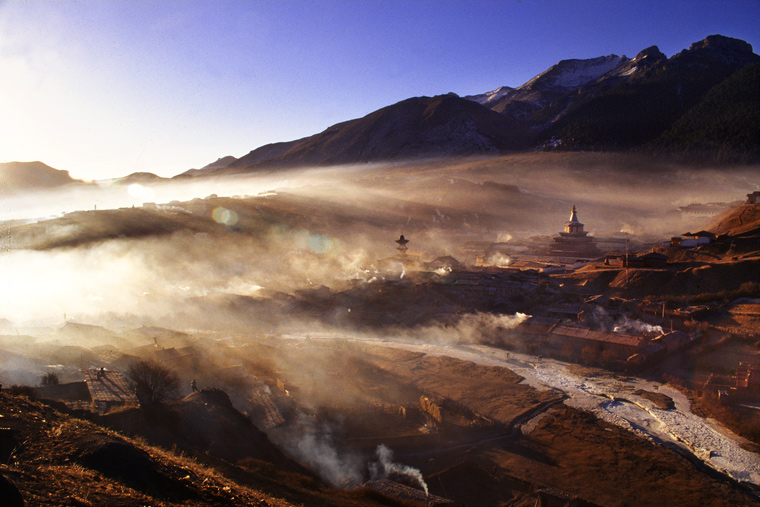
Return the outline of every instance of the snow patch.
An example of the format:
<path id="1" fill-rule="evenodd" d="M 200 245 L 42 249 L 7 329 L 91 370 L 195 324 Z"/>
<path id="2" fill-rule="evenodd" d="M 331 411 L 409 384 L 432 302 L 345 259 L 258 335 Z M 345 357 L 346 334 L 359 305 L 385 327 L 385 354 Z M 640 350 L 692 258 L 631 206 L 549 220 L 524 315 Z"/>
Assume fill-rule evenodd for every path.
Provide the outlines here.
<path id="1" fill-rule="evenodd" d="M 495 102 L 514 91 L 514 88 L 506 86 L 501 87 L 492 91 L 477 95 L 467 96 L 466 99 L 480 103 L 482 105 L 487 105 L 491 103 Z"/>
<path id="2" fill-rule="evenodd" d="M 518 90 L 525 90 L 540 87 L 556 87 L 568 89 L 574 89 L 597 79 L 628 61 L 625 56 L 609 55 L 611 56 L 582 60 L 563 60 L 546 71 L 540 74 L 518 88 Z"/>

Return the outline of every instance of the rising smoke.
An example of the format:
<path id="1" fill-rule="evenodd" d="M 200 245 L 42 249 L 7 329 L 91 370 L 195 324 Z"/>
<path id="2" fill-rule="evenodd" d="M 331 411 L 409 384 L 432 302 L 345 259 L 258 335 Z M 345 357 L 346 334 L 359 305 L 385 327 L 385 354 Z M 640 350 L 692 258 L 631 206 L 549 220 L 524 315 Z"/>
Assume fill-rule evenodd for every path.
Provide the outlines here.
<path id="1" fill-rule="evenodd" d="M 393 461 L 393 451 L 386 446 L 381 444 L 376 449 L 376 456 L 377 460 L 369 463 L 368 466 L 371 480 L 379 480 L 390 479 L 405 482 L 403 478 L 417 485 L 428 495 L 428 487 L 420 471 L 416 468 L 401 464 Z"/>
<path id="2" fill-rule="evenodd" d="M 657 325 L 652 325 L 637 319 L 634 319 L 624 315 L 618 316 L 612 316 L 604 308 L 597 306 L 586 316 L 586 323 L 593 328 L 610 332 L 619 333 L 650 334 L 662 334 L 663 330 L 661 326 Z"/>
<path id="3" fill-rule="evenodd" d="M 514 329 L 530 316 L 519 312 L 513 315 L 476 312 L 462 315 L 451 325 L 438 324 L 426 325 L 398 331 L 399 335 L 430 343 L 455 343 L 478 344 L 500 344 L 503 340 L 505 331 Z"/>
<path id="4" fill-rule="evenodd" d="M 652 325 L 637 319 L 631 319 L 624 316 L 617 320 L 615 325 L 613 327 L 612 331 L 616 333 L 624 333 L 629 332 L 633 333 L 654 334 L 663 334 L 663 328 L 659 325 Z"/>
<path id="5" fill-rule="evenodd" d="M 293 458 L 305 464 L 325 481 L 334 486 L 354 486 L 363 483 L 362 461 L 359 455 L 349 450 L 339 450 L 333 434 L 336 429 L 330 424 L 305 415 L 301 413 L 295 423 L 288 427 L 288 431 L 277 433 L 272 436 L 274 442 Z"/>

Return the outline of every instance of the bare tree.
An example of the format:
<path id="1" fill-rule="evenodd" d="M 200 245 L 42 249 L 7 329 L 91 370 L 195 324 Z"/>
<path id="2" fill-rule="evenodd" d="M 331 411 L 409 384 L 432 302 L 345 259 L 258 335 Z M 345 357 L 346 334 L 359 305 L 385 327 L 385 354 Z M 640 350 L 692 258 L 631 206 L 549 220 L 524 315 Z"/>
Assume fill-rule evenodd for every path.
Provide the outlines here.
<path id="1" fill-rule="evenodd" d="M 42 378 L 41 382 L 43 386 L 47 386 L 58 385 L 59 383 L 59 379 L 58 375 L 54 372 L 50 372 L 42 376 Z"/>
<path id="2" fill-rule="evenodd" d="M 154 361 L 146 360 L 138 360 L 130 365 L 127 371 L 127 375 L 134 385 L 136 394 L 138 399 L 143 406 L 153 406 L 167 401 L 176 397 L 179 387 L 179 377 L 174 371 Z"/>

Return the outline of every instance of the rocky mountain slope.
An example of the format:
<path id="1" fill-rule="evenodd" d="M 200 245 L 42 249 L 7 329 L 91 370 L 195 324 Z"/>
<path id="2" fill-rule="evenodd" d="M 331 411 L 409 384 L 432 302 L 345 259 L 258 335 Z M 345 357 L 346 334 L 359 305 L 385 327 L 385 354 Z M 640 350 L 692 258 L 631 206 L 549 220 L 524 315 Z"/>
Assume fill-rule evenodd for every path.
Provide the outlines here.
<path id="1" fill-rule="evenodd" d="M 728 209 L 724 212 L 714 217 L 706 229 L 718 236 L 722 235 L 756 237 L 760 237 L 760 205 L 754 204 L 742 204 Z"/>
<path id="2" fill-rule="evenodd" d="M 653 151 L 686 151 L 698 154 L 707 151 L 716 151 L 720 158 L 735 153 L 747 153 L 752 151 L 754 147 L 760 146 L 760 63 L 755 63 L 733 74 L 706 94 L 703 100 L 688 111 L 661 136 L 650 144 Z"/>
<path id="3" fill-rule="evenodd" d="M 631 148 L 656 139 L 705 98 L 708 91 L 742 68 L 760 61 L 760 57 L 752 52 L 752 47 L 744 41 L 721 36 L 711 36 L 666 60 L 658 60 L 648 68 L 639 68 L 611 87 L 606 76 L 570 97 L 557 101 L 532 119 L 537 124 L 548 120 L 551 125 L 542 132 L 542 137 L 560 139 L 571 146 L 585 148 Z M 757 145 L 752 150 L 759 151 Z"/>
<path id="4" fill-rule="evenodd" d="M 464 97 L 486 106 L 495 111 L 503 114 L 527 121 L 530 116 L 567 93 L 576 90 L 582 86 L 599 79 L 603 76 L 625 65 L 630 60 L 624 56 L 611 55 L 604 57 L 582 60 L 575 59 L 562 61 L 515 89 L 502 87 L 495 91 L 473 96 Z"/>

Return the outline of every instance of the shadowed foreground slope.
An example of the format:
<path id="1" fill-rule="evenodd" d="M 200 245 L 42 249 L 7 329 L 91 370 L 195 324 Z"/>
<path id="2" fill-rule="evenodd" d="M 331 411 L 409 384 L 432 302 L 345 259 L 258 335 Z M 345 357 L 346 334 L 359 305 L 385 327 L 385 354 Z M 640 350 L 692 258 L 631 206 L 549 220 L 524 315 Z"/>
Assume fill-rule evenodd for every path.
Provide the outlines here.
<path id="1" fill-rule="evenodd" d="M 208 506 L 255 506 L 286 507 L 294 505 L 354 506 L 379 505 L 403 505 L 375 492 L 358 491 L 344 492 L 321 488 L 307 477 L 292 474 L 292 485 L 284 485 L 262 475 L 278 475 L 261 463 L 262 472 L 258 474 L 221 460 L 211 468 L 195 460 L 153 447 L 88 422 L 65 415 L 48 406 L 0 391 L 0 417 L 4 427 L 2 447 L 9 450 L 10 458 L 0 465 L 0 473 L 17 486 L 27 505 L 64 505 L 84 507 L 102 505 L 127 507 L 149 505 L 160 507 L 179 505 Z M 278 492 L 274 494 L 262 492 L 261 484 Z"/>

